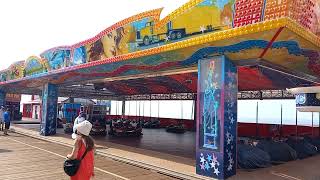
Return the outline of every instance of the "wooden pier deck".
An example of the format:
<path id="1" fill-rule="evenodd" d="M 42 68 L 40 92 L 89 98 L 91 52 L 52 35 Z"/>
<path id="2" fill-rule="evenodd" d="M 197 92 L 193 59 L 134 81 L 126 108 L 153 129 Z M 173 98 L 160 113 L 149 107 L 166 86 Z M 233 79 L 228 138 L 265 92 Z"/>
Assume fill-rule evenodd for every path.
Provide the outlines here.
<path id="1" fill-rule="evenodd" d="M 67 154 L 71 151 L 70 147 L 65 146 L 40 140 L 17 134 L 13 133 L 8 136 L 3 136 L 1 132 L 0 139 L 0 179 L 3 180 L 66 180 L 70 178 L 66 175 L 65 175 L 62 168 L 63 162 Z M 156 180 L 173 179 L 173 178 L 144 169 L 117 162 L 107 158 L 97 155 L 95 156 L 95 180 L 111 180 L 115 179 L 124 180 L 144 180 L 142 179 L 149 180 L 149 179 Z"/>

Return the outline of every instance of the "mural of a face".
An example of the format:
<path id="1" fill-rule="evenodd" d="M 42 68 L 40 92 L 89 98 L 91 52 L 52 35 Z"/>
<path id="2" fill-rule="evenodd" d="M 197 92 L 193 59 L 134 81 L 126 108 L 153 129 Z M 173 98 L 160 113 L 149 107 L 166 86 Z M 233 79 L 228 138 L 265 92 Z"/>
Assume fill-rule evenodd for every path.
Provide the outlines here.
<path id="1" fill-rule="evenodd" d="M 126 34 L 124 29 L 125 28 L 121 27 L 109 33 L 103 37 L 102 41 L 103 45 L 104 53 L 107 58 L 116 56 L 122 54 L 121 44 L 123 39 Z"/>

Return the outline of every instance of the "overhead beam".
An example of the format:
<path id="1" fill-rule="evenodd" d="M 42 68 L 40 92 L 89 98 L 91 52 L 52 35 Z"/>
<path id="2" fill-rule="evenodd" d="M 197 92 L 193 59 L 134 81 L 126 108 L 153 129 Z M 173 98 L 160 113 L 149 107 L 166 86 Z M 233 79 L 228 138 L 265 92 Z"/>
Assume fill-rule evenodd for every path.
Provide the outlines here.
<path id="1" fill-rule="evenodd" d="M 196 66 L 192 67 L 179 69 L 170 70 L 158 72 L 148 73 L 139 74 L 135 75 L 124 76 L 105 78 L 103 78 L 95 80 L 90 80 L 78 82 L 73 83 L 74 85 L 77 84 L 81 83 L 82 84 L 90 84 L 107 82 L 118 81 L 126 80 L 139 79 L 156 77 L 174 75 L 178 74 L 193 73 L 198 71 L 198 70 Z"/>

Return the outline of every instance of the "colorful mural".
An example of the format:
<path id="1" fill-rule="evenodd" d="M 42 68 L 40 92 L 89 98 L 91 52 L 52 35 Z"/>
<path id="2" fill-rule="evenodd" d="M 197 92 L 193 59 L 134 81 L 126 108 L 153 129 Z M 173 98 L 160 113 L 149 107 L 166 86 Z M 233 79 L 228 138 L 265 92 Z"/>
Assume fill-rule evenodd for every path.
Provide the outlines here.
<path id="1" fill-rule="evenodd" d="M 32 56 L 28 58 L 25 63 L 24 74 L 24 76 L 32 76 L 34 75 L 43 73 L 48 72 L 48 65 L 46 61 L 35 56 Z"/>
<path id="2" fill-rule="evenodd" d="M 41 58 L 45 59 L 48 63 L 50 70 L 54 70 L 59 69 L 66 67 L 68 67 L 70 64 L 70 50 L 66 49 L 60 49 L 58 50 L 50 50 L 45 52 L 41 54 Z"/>
<path id="3" fill-rule="evenodd" d="M 127 44 L 129 40 L 132 33 L 134 33 L 132 29 L 132 26 L 128 25 L 124 27 L 121 27 L 115 30 L 110 32 L 104 36 L 100 39 L 90 44 L 86 45 L 86 51 L 88 62 L 96 61 L 108 58 L 117 56 L 123 54 L 129 53 L 129 45 Z"/>
<path id="4" fill-rule="evenodd" d="M 8 73 L 7 70 L 3 70 L 5 71 L 1 71 L 0 74 L 0 82 L 4 82 L 8 80 L 7 75 L 8 77 Z"/>
<path id="5" fill-rule="evenodd" d="M 20 61 L 18 62 L 17 62 L 11 65 L 8 70 L 7 73 L 7 80 L 9 80 L 21 78 L 23 77 L 24 63 L 24 61 Z"/>
<path id="6" fill-rule="evenodd" d="M 148 46 L 152 44 L 165 42 L 168 43 L 173 41 L 185 39 L 185 38 L 199 34 L 202 34 L 215 31 L 228 29 L 232 27 L 232 19 L 233 11 L 232 9 L 233 1 L 228 1 L 202 0 L 204 1 L 199 1 L 193 7 L 185 8 L 179 12 L 173 12 L 171 17 L 170 15 L 159 22 L 150 21 L 145 24 L 137 33 L 136 42 L 141 46 Z"/>
<path id="7" fill-rule="evenodd" d="M 150 17 L 144 18 L 125 25 L 107 33 L 97 40 L 88 44 L 83 47 L 75 48 L 73 55 L 73 65 L 77 65 L 83 63 L 101 60 L 149 48 L 169 43 L 172 41 L 181 40 L 198 34 L 202 34 L 219 30 L 228 29 L 232 27 L 232 7 L 233 1 L 218 2 L 211 0 L 206 0 L 202 1 L 199 1 L 183 11 L 179 13 L 179 16 L 170 16 L 158 22 L 158 18 Z M 187 23 L 191 21 L 194 23 Z"/>
<path id="8" fill-rule="evenodd" d="M 83 64 L 87 62 L 87 55 L 86 48 L 84 46 L 80 46 L 82 47 L 76 48 L 73 50 L 72 58 L 73 56 L 72 61 L 72 65 L 76 65 Z"/>

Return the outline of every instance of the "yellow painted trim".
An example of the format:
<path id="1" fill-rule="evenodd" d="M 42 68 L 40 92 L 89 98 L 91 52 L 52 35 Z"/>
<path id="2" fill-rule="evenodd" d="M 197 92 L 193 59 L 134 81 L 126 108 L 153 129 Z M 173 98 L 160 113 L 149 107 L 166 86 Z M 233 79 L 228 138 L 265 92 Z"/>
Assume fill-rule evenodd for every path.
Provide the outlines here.
<path id="1" fill-rule="evenodd" d="M 320 38 L 318 36 L 311 32 L 307 29 L 300 25 L 300 24 L 289 18 L 285 18 L 287 19 L 286 26 L 287 28 L 297 34 L 303 38 L 307 40 L 318 47 L 320 47 Z"/>

